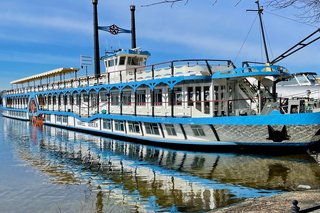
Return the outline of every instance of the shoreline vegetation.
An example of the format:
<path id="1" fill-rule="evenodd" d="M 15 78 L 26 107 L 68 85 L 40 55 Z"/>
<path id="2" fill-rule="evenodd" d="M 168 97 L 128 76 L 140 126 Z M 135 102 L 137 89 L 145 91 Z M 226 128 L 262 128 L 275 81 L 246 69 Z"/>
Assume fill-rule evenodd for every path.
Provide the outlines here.
<path id="1" fill-rule="evenodd" d="M 271 197 L 248 198 L 241 202 L 236 204 L 211 211 L 211 213 L 230 213 L 228 212 L 237 213 L 243 212 L 250 213 L 256 213 L 271 212 L 275 213 L 279 212 L 291 212 L 292 203 L 293 199 L 298 201 L 298 207 L 300 207 L 300 210 L 303 210 L 320 205 L 320 188 L 315 190 L 297 191 L 291 192 L 287 192 L 279 195 L 269 196 Z M 319 210 L 314 212 L 320 212 Z"/>

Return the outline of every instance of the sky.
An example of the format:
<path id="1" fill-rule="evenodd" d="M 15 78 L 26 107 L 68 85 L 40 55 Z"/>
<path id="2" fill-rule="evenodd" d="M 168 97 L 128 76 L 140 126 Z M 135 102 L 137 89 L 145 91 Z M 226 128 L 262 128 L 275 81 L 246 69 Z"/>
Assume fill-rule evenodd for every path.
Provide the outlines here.
<path id="1" fill-rule="evenodd" d="M 147 7 L 141 6 L 155 2 L 158 0 L 99 0 L 98 9 L 100 27 L 114 24 L 126 29 L 130 29 L 130 4 L 136 5 L 137 46 L 152 53 L 148 64 L 179 59 L 230 59 L 239 67 L 242 61 L 265 61 L 263 54 L 259 24 L 256 13 L 245 11 L 249 9 L 256 9 L 255 0 L 243 0 L 238 4 L 239 0 L 219 1 L 213 5 L 214 0 L 189 0 L 187 4 L 181 3 L 171 4 L 163 4 Z M 92 0 L 56 0 L 52 1 L 34 0 L 11 0 L 0 2 L 0 90 L 11 88 L 10 81 L 62 67 L 80 67 L 80 55 L 93 56 Z M 293 8 L 280 10 L 265 7 L 263 19 L 267 37 L 270 58 L 273 59 L 320 27 L 320 23 L 304 24 L 297 16 L 300 11 Z M 320 40 L 284 60 L 278 63 L 284 66 L 291 72 L 312 71 L 320 73 Z M 103 56 L 105 51 L 130 48 L 131 44 L 130 34 L 121 34 L 114 36 L 106 32 L 100 31 L 100 55 Z M 93 74 L 93 68 L 89 68 L 89 73 Z M 84 75 L 84 70 L 80 70 L 80 75 Z M 102 72 L 106 71 L 102 65 Z"/>

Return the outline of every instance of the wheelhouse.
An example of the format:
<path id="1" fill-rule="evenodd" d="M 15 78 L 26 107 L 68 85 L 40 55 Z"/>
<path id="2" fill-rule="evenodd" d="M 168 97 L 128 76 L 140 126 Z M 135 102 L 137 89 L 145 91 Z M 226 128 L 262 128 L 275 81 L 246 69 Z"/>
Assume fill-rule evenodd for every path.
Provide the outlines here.
<path id="1" fill-rule="evenodd" d="M 142 51 L 138 49 L 134 49 L 126 50 L 120 49 L 120 50 L 110 53 L 106 53 L 106 55 L 103 59 L 107 74 L 108 73 L 117 72 L 123 70 L 130 70 L 139 67 L 146 66 L 146 64 L 147 60 L 150 55 L 151 54 L 147 51 Z"/>

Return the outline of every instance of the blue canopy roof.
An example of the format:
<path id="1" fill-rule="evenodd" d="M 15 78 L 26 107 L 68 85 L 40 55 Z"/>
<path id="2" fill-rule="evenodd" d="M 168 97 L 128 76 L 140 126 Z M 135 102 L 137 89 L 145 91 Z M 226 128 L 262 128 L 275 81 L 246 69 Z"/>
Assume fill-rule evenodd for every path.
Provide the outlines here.
<path id="1" fill-rule="evenodd" d="M 111 53 L 109 52 L 105 53 L 107 54 L 102 58 L 109 58 L 114 56 L 127 54 L 140 55 L 149 56 L 151 55 L 150 52 L 146 51 L 143 51 L 139 49 L 131 49 L 123 50 L 125 49 L 121 49 L 117 50 Z"/>

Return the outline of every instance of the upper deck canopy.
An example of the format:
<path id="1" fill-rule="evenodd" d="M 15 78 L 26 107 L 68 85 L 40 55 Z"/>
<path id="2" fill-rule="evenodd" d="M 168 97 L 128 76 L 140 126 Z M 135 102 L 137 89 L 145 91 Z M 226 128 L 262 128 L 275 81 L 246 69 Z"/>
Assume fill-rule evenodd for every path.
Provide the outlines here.
<path id="1" fill-rule="evenodd" d="M 53 70 L 38 74 L 27 77 L 13 81 L 9 82 L 12 84 L 19 84 L 26 83 L 34 81 L 43 79 L 45 78 L 54 77 L 70 73 L 78 72 L 79 68 L 74 68 L 70 67 L 72 68 L 58 68 Z"/>
<path id="2" fill-rule="evenodd" d="M 145 56 L 149 57 L 151 55 L 150 52 L 146 51 L 143 51 L 138 48 L 134 48 L 136 49 L 127 49 L 129 50 L 120 49 L 113 52 L 109 52 L 103 57 L 102 57 L 103 59 L 108 58 L 115 56 L 122 55 L 138 55 Z"/>

